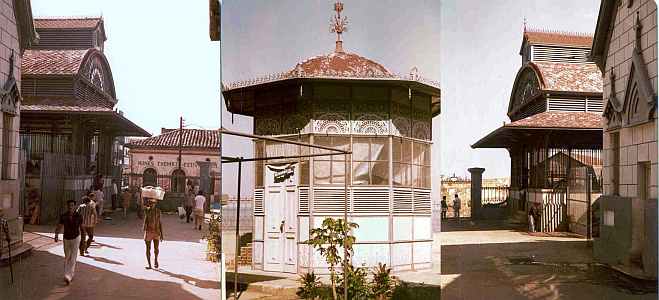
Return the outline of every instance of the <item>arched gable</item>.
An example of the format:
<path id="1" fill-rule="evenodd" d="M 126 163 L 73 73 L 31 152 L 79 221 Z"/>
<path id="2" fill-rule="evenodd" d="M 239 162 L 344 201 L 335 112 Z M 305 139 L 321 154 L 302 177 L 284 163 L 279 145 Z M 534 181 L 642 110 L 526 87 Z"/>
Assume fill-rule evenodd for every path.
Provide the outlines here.
<path id="1" fill-rule="evenodd" d="M 539 69 L 534 63 L 530 62 L 520 68 L 517 74 L 513 86 L 508 107 L 508 115 L 511 116 L 521 108 L 525 106 L 536 98 L 544 88 L 545 84 Z"/>
<path id="2" fill-rule="evenodd" d="M 81 63 L 78 73 L 79 78 L 87 81 L 100 90 L 109 95 L 114 100 L 116 97 L 112 72 L 106 57 L 102 52 L 96 49 L 88 50 Z"/>

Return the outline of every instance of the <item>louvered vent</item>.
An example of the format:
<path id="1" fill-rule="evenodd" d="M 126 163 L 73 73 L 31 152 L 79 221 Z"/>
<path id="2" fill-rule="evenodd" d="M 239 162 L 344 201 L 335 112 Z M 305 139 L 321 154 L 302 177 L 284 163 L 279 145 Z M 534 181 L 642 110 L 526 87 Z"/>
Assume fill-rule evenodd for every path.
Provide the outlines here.
<path id="1" fill-rule="evenodd" d="M 394 189 L 393 198 L 393 208 L 394 214 L 408 214 L 413 213 L 413 193 L 411 189 Z"/>
<path id="2" fill-rule="evenodd" d="M 389 192 L 388 188 L 355 188 L 353 191 L 353 213 L 385 214 L 389 214 Z"/>
<path id="3" fill-rule="evenodd" d="M 264 190 L 262 189 L 255 189 L 254 192 L 254 215 L 264 215 L 263 205 L 264 197 Z"/>
<path id="4" fill-rule="evenodd" d="M 309 190 L 308 186 L 303 188 L 299 188 L 299 194 L 298 192 L 299 197 L 299 201 L 298 214 L 301 215 L 308 215 L 309 213 Z"/>
<path id="5" fill-rule="evenodd" d="M 342 214 L 344 211 L 344 199 L 345 197 L 343 188 L 315 188 L 314 191 L 313 205 L 315 214 Z M 350 207 L 350 203 L 348 203 L 348 210 Z"/>
<path id="6" fill-rule="evenodd" d="M 579 48 L 558 47 L 552 46 L 546 46 L 534 45 L 532 48 L 533 53 L 532 60 L 535 61 L 546 61 L 550 62 L 571 63 L 582 63 L 587 62 L 590 51 L 589 49 Z"/>
<path id="7" fill-rule="evenodd" d="M 431 214 L 431 191 L 427 190 L 415 189 L 414 192 L 414 214 Z"/>
<path id="8" fill-rule="evenodd" d="M 588 99 L 587 102 L 587 111 L 590 112 L 603 112 L 603 100 L 601 99 Z"/>
<path id="9" fill-rule="evenodd" d="M 548 106 L 548 111 L 557 111 L 578 112 L 586 112 L 586 99 L 549 99 Z"/>

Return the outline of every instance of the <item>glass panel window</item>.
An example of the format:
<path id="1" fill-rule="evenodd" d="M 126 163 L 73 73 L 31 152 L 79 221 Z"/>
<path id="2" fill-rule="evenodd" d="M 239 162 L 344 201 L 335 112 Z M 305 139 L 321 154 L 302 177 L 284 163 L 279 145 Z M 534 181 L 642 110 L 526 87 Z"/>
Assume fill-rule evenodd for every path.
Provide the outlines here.
<path id="1" fill-rule="evenodd" d="M 330 179 L 331 173 L 331 162 L 329 161 L 314 161 L 314 182 L 317 184 L 329 184 L 331 183 Z"/>
<path id="2" fill-rule="evenodd" d="M 388 162 L 371 162 L 371 184 L 376 185 L 389 185 L 389 173 Z"/>
<path id="3" fill-rule="evenodd" d="M 353 179 L 352 184 L 355 185 L 365 185 L 369 184 L 370 180 L 369 163 L 367 162 L 354 162 L 353 165 Z"/>
<path id="4" fill-rule="evenodd" d="M 310 165 L 309 167 L 309 161 L 301 161 L 299 174 L 300 174 L 300 185 L 309 185 L 309 172 Z"/>
<path id="5" fill-rule="evenodd" d="M 2 149 L 0 149 L 2 153 L 1 178 L 4 179 L 13 179 L 11 169 L 12 163 L 12 153 L 14 152 L 13 145 L 13 116 L 7 113 L 3 113 L 2 128 Z"/>
<path id="6" fill-rule="evenodd" d="M 368 161 L 369 159 L 370 154 L 369 145 L 370 141 L 369 138 L 354 138 L 353 141 L 353 149 L 352 147 L 353 155 L 353 161 Z"/>

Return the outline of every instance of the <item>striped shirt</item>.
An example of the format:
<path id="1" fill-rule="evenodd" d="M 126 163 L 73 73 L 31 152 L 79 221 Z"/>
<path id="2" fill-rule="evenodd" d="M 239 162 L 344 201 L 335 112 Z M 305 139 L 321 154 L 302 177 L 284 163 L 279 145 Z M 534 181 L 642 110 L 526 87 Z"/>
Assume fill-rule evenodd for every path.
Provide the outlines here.
<path id="1" fill-rule="evenodd" d="M 86 227 L 90 227 L 95 225 L 95 205 L 94 201 L 91 201 L 87 203 L 80 204 L 77 210 L 77 212 L 81 215 L 83 220 L 82 225 Z"/>

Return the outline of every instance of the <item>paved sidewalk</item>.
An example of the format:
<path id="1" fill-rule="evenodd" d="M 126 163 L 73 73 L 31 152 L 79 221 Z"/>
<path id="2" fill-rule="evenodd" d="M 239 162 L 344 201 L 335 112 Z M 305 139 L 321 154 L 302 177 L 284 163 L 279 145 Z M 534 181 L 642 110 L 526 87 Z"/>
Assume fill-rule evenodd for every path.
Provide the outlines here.
<path id="1" fill-rule="evenodd" d="M 555 237 L 540 234 L 529 235 L 524 228 L 507 225 L 502 222 L 473 222 L 467 219 L 458 223 L 451 220 L 443 222 L 441 235 L 442 250 L 442 276 L 442 300 L 465 299 L 575 299 L 583 300 L 592 299 L 602 300 L 645 299 L 657 299 L 656 282 L 652 283 L 636 281 L 593 262 L 590 248 L 584 239 L 569 236 Z M 654 284 L 654 292 L 648 292 L 648 284 Z"/>
<path id="2" fill-rule="evenodd" d="M 63 279 L 63 249 L 61 241 L 55 244 L 52 238 L 54 226 L 26 226 L 25 240 L 35 246 L 32 255 L 14 263 L 14 285 L 9 286 L 9 268 L 0 268 L 0 299 L 196 299 L 218 299 L 219 287 L 217 265 L 205 260 L 206 242 L 200 242 L 202 232 L 193 229 L 193 224 L 182 223 L 174 216 L 166 215 L 162 217 L 165 239 L 161 244 L 159 258 L 160 268 L 156 270 L 146 270 L 145 247 L 140 221 L 133 214 L 125 220 L 117 215 L 113 220 L 104 222 L 97 227 L 95 241 L 90 248 L 88 257 L 79 257 L 74 280 L 70 286 L 66 286 Z"/>

